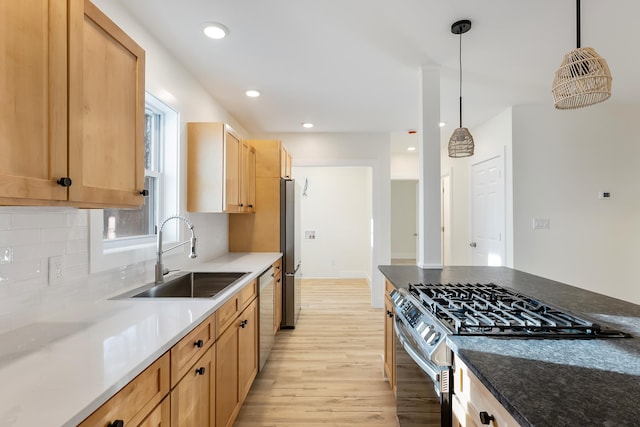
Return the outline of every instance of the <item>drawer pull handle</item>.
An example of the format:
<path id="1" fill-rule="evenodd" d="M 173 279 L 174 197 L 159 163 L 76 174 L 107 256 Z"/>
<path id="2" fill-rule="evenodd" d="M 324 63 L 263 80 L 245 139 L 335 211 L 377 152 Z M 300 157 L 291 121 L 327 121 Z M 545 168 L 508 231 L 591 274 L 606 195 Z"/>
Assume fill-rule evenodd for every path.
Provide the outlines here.
<path id="1" fill-rule="evenodd" d="M 124 427 L 124 421 L 122 420 L 116 420 L 110 423 L 109 423 L 107 427 Z"/>
<path id="2" fill-rule="evenodd" d="M 203 340 L 200 339 L 198 340 L 194 343 L 195 347 L 200 348 L 202 348 L 204 344 Z"/>
<path id="3" fill-rule="evenodd" d="M 480 420 L 483 425 L 489 425 L 493 420 L 494 422 L 495 418 L 493 415 L 489 415 L 486 411 L 483 411 L 479 413 Z"/>
<path id="4" fill-rule="evenodd" d="M 205 371 L 205 367 L 201 367 L 197 369 L 196 370 L 196 374 L 200 375 L 204 375 L 206 370 Z"/>

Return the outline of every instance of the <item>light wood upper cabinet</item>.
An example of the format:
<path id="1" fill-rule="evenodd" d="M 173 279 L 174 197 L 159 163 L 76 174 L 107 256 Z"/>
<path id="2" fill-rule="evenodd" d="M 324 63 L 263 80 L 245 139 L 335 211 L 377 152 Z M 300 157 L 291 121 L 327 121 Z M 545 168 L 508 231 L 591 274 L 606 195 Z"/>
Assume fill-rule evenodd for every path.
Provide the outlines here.
<path id="1" fill-rule="evenodd" d="M 67 200 L 67 189 L 56 184 L 54 177 L 67 176 L 67 2 L 55 0 L 33 1 L 5 1 L 0 4 L 0 94 L 0 116 L 2 120 L 0 131 L 0 204 L 20 204 L 20 199 Z"/>
<path id="2" fill-rule="evenodd" d="M 69 190 L 69 200 L 76 202 L 88 202 L 119 205 L 140 205 L 144 202 L 140 193 L 144 187 L 144 51 L 128 36 L 89 1 L 72 0 L 70 4 L 69 65 L 69 176 L 74 181 Z"/>
<path id="3" fill-rule="evenodd" d="M 144 73 L 144 51 L 92 4 L 88 0 L 42 1 L 29 0 L 18 2 L 3 2 L 0 6 L 0 91 L 0 112 L 4 125 L 0 127 L 0 203 L 7 205 L 138 206 L 144 202 L 140 192 L 144 185 L 143 154 Z M 70 178 L 72 186 L 60 186 L 57 181 L 62 178 Z"/>
<path id="4" fill-rule="evenodd" d="M 291 168 L 291 157 L 288 151 L 282 146 L 280 152 L 281 150 L 281 157 L 280 164 L 281 172 L 280 177 L 286 179 L 292 179 Z"/>
<path id="5" fill-rule="evenodd" d="M 242 212 L 255 212 L 256 202 L 256 149 L 246 142 L 242 142 L 241 165 L 241 175 L 240 198 L 240 206 Z"/>
<path id="6" fill-rule="evenodd" d="M 187 198 L 187 210 L 193 212 L 223 212 L 234 213 L 243 211 L 240 205 L 242 154 L 242 142 L 240 137 L 229 125 L 222 123 L 188 123 Z"/>

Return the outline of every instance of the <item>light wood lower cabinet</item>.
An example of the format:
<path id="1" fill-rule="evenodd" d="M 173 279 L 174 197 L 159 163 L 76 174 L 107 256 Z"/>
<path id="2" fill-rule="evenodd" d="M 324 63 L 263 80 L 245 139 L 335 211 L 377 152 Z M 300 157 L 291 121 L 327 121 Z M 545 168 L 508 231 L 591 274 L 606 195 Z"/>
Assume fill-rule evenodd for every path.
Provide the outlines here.
<path id="1" fill-rule="evenodd" d="M 163 399 L 163 400 L 144 420 L 138 427 L 171 427 L 171 420 L 170 415 L 171 411 L 170 404 L 170 397 L 168 396 Z"/>
<path id="2" fill-rule="evenodd" d="M 385 282 L 385 307 L 384 314 L 385 318 L 384 329 L 384 371 L 395 396 L 396 392 L 395 369 L 395 342 L 394 319 L 394 308 L 389 297 L 389 292 L 395 288 L 387 279 Z"/>
<path id="3" fill-rule="evenodd" d="M 185 375 L 171 392 L 171 425 L 175 427 L 214 427 L 216 419 L 215 393 L 216 389 L 216 344 L 214 344 L 188 369 Z"/>
<path id="4" fill-rule="evenodd" d="M 197 326 L 169 350 L 81 423 L 79 427 L 102 427 L 122 425 L 128 427 L 220 427 L 232 426 L 243 402 L 258 372 L 258 328 L 257 281 L 254 280 L 236 293 L 213 314 Z"/>
<path id="5" fill-rule="evenodd" d="M 167 396 L 169 389 L 170 356 L 168 351 L 136 377 L 121 390 L 81 423 L 78 427 L 89 427 L 118 425 L 121 420 L 124 426 L 131 427 L 145 425 L 146 419 L 155 409 L 158 404 Z M 154 414 L 154 419 L 160 417 L 161 425 L 168 425 L 169 420 L 162 419 L 162 409 L 159 414 Z"/>
<path id="6" fill-rule="evenodd" d="M 454 394 L 452 397 L 452 423 L 453 427 L 482 427 L 487 425 L 499 427 L 519 427 L 520 425 L 508 412 L 469 369 L 463 361 L 456 355 L 454 355 Z"/>
<path id="7" fill-rule="evenodd" d="M 221 427 L 232 426 L 235 419 L 257 373 L 258 367 L 258 331 L 257 300 L 255 298 L 221 335 L 217 342 L 216 385 L 216 426 Z"/>

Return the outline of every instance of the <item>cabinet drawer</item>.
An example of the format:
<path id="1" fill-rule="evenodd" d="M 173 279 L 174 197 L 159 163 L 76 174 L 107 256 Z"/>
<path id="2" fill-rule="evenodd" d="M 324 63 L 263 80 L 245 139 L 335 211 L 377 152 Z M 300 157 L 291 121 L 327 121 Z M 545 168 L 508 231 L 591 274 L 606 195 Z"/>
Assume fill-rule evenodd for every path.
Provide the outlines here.
<path id="1" fill-rule="evenodd" d="M 215 329 L 215 316 L 212 315 L 195 328 L 175 345 L 172 348 L 170 352 L 171 356 L 171 388 L 175 386 L 194 363 L 202 356 L 213 343 L 215 339 L 214 333 Z"/>
<path id="2" fill-rule="evenodd" d="M 239 291 L 240 307 L 240 311 L 247 307 L 257 296 L 258 292 L 257 285 L 257 280 L 253 280 L 252 282 L 247 285 Z"/>
<path id="3" fill-rule="evenodd" d="M 85 427 L 106 426 L 116 420 L 122 420 L 126 426 L 137 426 L 156 407 L 169 392 L 169 383 L 170 360 L 168 351 L 141 373 L 79 425 L 79 427 Z"/>
<path id="4" fill-rule="evenodd" d="M 233 321 L 237 316 L 240 311 L 240 299 L 239 292 L 233 296 L 218 309 L 215 314 L 216 322 L 216 339 L 218 339 L 221 335 Z"/>
<path id="5" fill-rule="evenodd" d="M 277 276 L 280 272 L 281 274 L 282 266 L 282 258 L 280 258 L 272 264 L 274 271 L 274 276 Z"/>
<path id="6" fill-rule="evenodd" d="M 171 423 L 170 414 L 170 399 L 167 395 L 163 400 L 147 417 L 138 427 L 170 427 L 170 421 Z"/>
<path id="7" fill-rule="evenodd" d="M 385 295 L 389 295 L 390 294 L 388 293 L 397 288 L 390 282 L 391 281 L 385 279 Z"/>
<path id="8" fill-rule="evenodd" d="M 485 412 L 489 415 L 495 417 L 492 425 L 502 427 L 518 427 L 520 426 L 511 415 L 460 359 L 456 355 L 454 363 L 456 368 L 455 373 L 454 391 L 459 409 L 460 418 L 472 420 L 474 424 L 469 421 L 465 424 L 459 418 L 458 423 L 463 426 L 474 425 L 482 425 L 480 421 L 480 413 Z"/>

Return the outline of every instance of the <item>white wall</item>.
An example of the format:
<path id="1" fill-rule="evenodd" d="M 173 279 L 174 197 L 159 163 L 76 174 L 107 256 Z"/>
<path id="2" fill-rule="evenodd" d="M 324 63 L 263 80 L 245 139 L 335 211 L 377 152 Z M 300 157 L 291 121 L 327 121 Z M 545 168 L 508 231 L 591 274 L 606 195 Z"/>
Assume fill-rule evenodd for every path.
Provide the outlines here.
<path id="1" fill-rule="evenodd" d="M 377 265 L 390 264 L 390 155 L 389 134 L 374 133 L 370 134 L 356 133 L 293 133 L 289 134 L 275 134 L 255 135 L 251 136 L 258 139 L 280 139 L 291 153 L 293 166 L 361 166 L 370 167 L 372 171 L 372 197 L 373 231 L 371 299 L 373 307 L 383 307 L 384 289 L 383 275 L 378 271 Z"/>
<path id="2" fill-rule="evenodd" d="M 418 153 L 415 152 L 411 153 L 391 153 L 391 157 L 390 176 L 392 180 L 417 180 L 420 178 Z"/>
<path id="3" fill-rule="evenodd" d="M 372 176 L 370 167 L 293 167 L 292 175 L 301 186 L 308 184 L 306 194 L 299 198 L 302 240 L 301 255 L 303 276 L 310 277 L 366 278 L 370 283 L 372 274 L 371 225 L 372 216 L 371 195 Z M 315 239 L 307 238 L 307 232 L 312 232 Z"/>
<path id="4" fill-rule="evenodd" d="M 37 321 L 38 317 L 54 310 L 63 309 L 66 301 L 72 298 L 89 300 L 106 289 L 121 286 L 125 283 L 151 279 L 153 275 L 153 261 L 123 266 L 104 273 L 89 276 L 89 242 L 88 211 L 70 208 L 6 207 L 0 210 L 0 333 L 23 326 L 27 322 Z M 93 0 L 96 4 L 146 50 L 146 89 L 180 113 L 181 131 L 181 194 L 185 194 L 186 121 L 227 121 L 243 134 L 243 129 L 161 45 L 115 3 L 107 0 Z M 199 262 L 227 252 L 227 214 L 187 214 L 195 226 L 198 238 Z M 47 259 L 55 255 L 63 255 L 66 281 L 60 286 L 47 287 Z M 165 264 L 171 268 L 191 266 L 195 263 L 188 260 L 185 253 L 165 256 Z M 182 199 L 179 203 L 184 214 L 186 200 Z"/>
<path id="5" fill-rule="evenodd" d="M 474 156 L 465 158 L 449 158 L 446 148 L 446 144 L 452 131 L 447 130 L 442 132 L 442 138 L 446 141 L 442 152 L 442 175 L 451 174 L 452 232 L 452 265 L 471 265 L 471 251 L 469 247 L 471 228 L 471 217 L 470 172 L 471 164 L 483 161 L 498 155 L 506 157 L 506 174 L 505 203 L 507 215 L 506 234 L 507 243 L 506 266 L 513 266 L 513 223 L 511 214 L 513 205 L 513 192 L 511 184 L 512 165 L 512 112 L 511 107 L 487 122 L 470 130 L 474 138 L 475 146 Z"/>
<path id="6" fill-rule="evenodd" d="M 636 129 L 640 107 L 622 107 L 605 103 L 573 111 L 555 111 L 550 103 L 545 107 L 523 106 L 513 108 L 513 169 L 515 268 L 636 303 L 640 303 L 640 262 L 640 187 L 640 138 Z M 532 230 L 533 217 L 550 219 L 549 230 Z M 611 200 L 598 200 L 598 191 L 609 191 L 612 195 Z"/>

